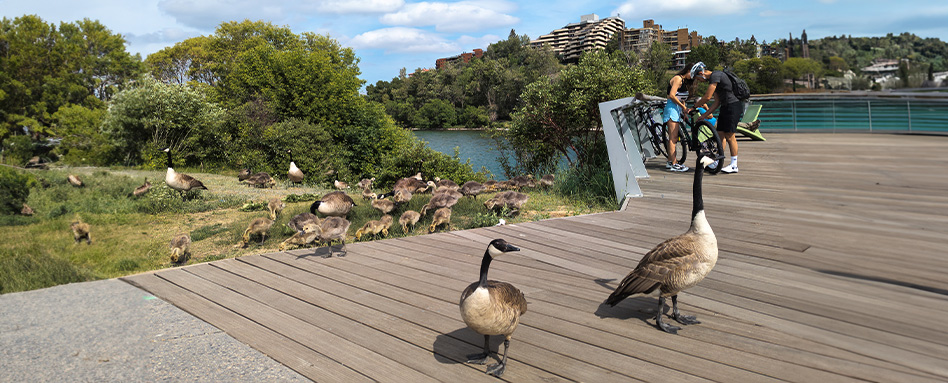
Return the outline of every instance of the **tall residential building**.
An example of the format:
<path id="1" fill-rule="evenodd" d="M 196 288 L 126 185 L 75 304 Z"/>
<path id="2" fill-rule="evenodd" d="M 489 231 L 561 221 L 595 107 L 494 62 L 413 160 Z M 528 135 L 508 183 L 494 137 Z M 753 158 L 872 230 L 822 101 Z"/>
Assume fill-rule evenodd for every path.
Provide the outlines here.
<path id="1" fill-rule="evenodd" d="M 454 56 L 445 58 L 440 58 L 436 60 L 436 69 L 440 69 L 449 63 L 454 63 L 461 62 L 468 63 L 473 57 L 480 58 L 483 56 L 483 49 L 474 49 L 472 54 L 466 52 L 459 55 Z"/>
<path id="2" fill-rule="evenodd" d="M 553 31 L 549 34 L 541 36 L 535 40 L 531 41 L 531 47 L 541 47 L 547 44 L 557 54 L 561 56 L 564 62 L 578 62 L 580 55 L 584 52 L 604 48 L 614 34 L 625 30 L 625 21 L 618 17 L 608 17 L 600 20 L 597 14 L 581 15 L 581 21 L 577 23 L 572 23 L 562 28 Z"/>
<path id="3" fill-rule="evenodd" d="M 690 31 L 686 28 L 681 28 L 674 30 L 663 30 L 662 26 L 657 24 L 651 19 L 643 20 L 643 28 L 630 28 L 624 31 L 624 49 L 640 51 L 645 51 L 653 42 L 658 41 L 671 46 L 674 51 L 689 51 L 695 46 L 700 45 L 702 37 L 695 31 Z"/>

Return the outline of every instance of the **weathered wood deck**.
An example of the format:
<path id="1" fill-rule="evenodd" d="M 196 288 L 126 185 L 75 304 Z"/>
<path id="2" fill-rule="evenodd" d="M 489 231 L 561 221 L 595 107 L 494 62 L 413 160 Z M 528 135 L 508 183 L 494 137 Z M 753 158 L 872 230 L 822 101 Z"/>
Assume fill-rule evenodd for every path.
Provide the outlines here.
<path id="1" fill-rule="evenodd" d="M 822 382 L 859 380 L 901 382 L 948 381 L 948 334 L 942 326 L 948 314 L 948 137 L 840 134 L 770 134 L 766 143 L 741 141 L 740 175 L 705 176 L 705 205 L 720 245 L 720 261 L 705 281 L 680 296 L 683 312 L 696 315 L 703 323 L 684 327 L 676 337 L 654 328 L 655 297 L 629 298 L 614 308 L 600 305 L 623 276 L 657 243 L 688 228 L 692 174 L 669 174 L 650 163 L 651 179 L 640 181 L 646 197 L 632 201 L 626 211 L 348 245 L 349 256 L 322 260 L 311 249 L 244 257 L 123 278 L 218 327 L 315 381 L 497 381 L 484 373 L 485 367 L 464 364 L 465 355 L 478 352 L 482 340 L 462 323 L 457 305 L 461 289 L 477 279 L 479 261 L 489 240 L 500 236 L 523 249 L 492 264 L 490 278 L 511 282 L 525 292 L 530 307 L 512 341 L 505 381 L 783 381 Z"/>

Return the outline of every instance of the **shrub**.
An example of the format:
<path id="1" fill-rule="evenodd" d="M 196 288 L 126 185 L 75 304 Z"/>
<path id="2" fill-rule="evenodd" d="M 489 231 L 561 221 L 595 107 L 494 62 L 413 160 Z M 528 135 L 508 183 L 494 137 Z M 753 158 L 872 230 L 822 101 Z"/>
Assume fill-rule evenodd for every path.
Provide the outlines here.
<path id="1" fill-rule="evenodd" d="M 10 164 L 19 165 L 24 165 L 33 155 L 33 143 L 31 138 L 26 135 L 15 135 L 7 138 L 3 140 L 2 148 L 5 162 Z"/>
<path id="2" fill-rule="evenodd" d="M 7 215 L 15 214 L 21 211 L 23 203 L 26 202 L 30 194 L 30 188 L 35 184 L 35 180 L 31 175 L 23 173 L 7 167 L 0 166 L 0 214 Z"/>

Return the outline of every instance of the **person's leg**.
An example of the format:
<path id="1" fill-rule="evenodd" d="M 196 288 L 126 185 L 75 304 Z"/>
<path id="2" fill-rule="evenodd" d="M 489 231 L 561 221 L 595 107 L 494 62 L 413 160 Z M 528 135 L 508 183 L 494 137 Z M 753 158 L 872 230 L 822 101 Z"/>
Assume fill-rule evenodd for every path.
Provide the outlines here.
<path id="1" fill-rule="evenodd" d="M 726 141 L 726 144 L 729 149 L 730 153 L 732 157 L 738 157 L 738 146 L 736 138 L 736 132 L 718 132 L 722 134 L 722 139 Z"/>
<path id="2" fill-rule="evenodd" d="M 680 124 L 677 122 L 669 120 L 667 124 L 668 134 L 667 148 L 667 152 L 669 155 L 670 161 L 673 165 L 677 164 L 676 149 L 676 141 L 679 133 L 678 129 Z"/>

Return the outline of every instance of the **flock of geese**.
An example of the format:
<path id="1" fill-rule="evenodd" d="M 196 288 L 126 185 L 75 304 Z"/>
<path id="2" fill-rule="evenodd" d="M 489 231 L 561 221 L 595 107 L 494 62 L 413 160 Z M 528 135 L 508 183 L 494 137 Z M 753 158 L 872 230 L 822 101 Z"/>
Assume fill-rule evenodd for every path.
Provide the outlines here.
<path id="1" fill-rule="evenodd" d="M 702 169 L 714 161 L 706 155 L 699 154 L 694 174 L 692 218 L 689 230 L 655 246 L 621 282 L 604 303 L 613 306 L 630 296 L 660 291 L 655 325 L 663 331 L 674 334 L 681 328 L 664 322 L 664 306 L 667 298 L 672 298 L 671 318 L 684 326 L 700 323 L 695 316 L 682 315 L 678 308 L 678 294 L 700 282 L 716 264 L 718 253 L 717 241 L 705 214 L 702 193 Z M 488 279 L 488 272 L 493 259 L 521 249 L 501 239 L 495 239 L 489 243 L 481 261 L 479 279 L 463 290 L 459 304 L 461 316 L 468 327 L 484 337 L 483 352 L 469 356 L 468 364 L 485 364 L 490 357 L 489 336 L 503 336 L 504 351 L 499 363 L 488 366 L 486 373 L 500 378 L 506 369 L 508 350 L 511 338 L 527 308 L 527 302 L 522 292 L 511 284 Z M 400 214 L 399 223 L 406 232 L 430 211 L 435 211 L 428 232 L 434 232 L 438 226 L 450 224 L 451 209 L 462 197 L 476 198 L 479 194 L 501 187 L 518 187 L 538 184 L 528 177 L 519 177 L 503 182 L 480 183 L 471 181 L 460 186 L 449 180 L 422 181 L 421 173 L 398 180 L 391 191 L 381 194 L 373 193 L 371 187 L 374 178 L 361 180 L 357 186 L 362 189 L 362 197 L 383 215 L 378 219 L 370 221 L 356 231 L 355 238 L 365 235 L 386 235 L 394 220 L 392 213 L 415 195 L 433 190 L 432 197 L 419 212 L 408 210 Z M 332 257 L 332 241 L 342 241 L 342 253 L 338 256 L 345 256 L 345 240 L 350 224 L 346 217 L 356 203 L 344 190 L 350 187 L 343 182 L 337 180 L 334 186 L 340 190 L 329 193 L 310 205 L 310 212 L 293 216 L 286 225 L 296 232 L 280 244 L 281 252 L 292 246 L 304 246 L 314 242 L 329 243 L 330 251 L 326 257 Z M 252 221 L 241 239 L 245 245 L 253 236 L 264 238 L 285 204 L 277 198 L 268 203 L 270 218 L 258 218 Z M 489 209 L 519 210 L 528 199 L 526 194 L 511 190 L 498 193 L 483 204 Z M 165 180 L 169 187 L 180 192 L 196 189 L 207 189 L 201 182 L 185 174 L 177 173 L 172 168 L 170 150 L 168 154 L 168 168 Z M 175 236 L 171 241 L 172 261 L 181 262 L 189 257 L 190 238 L 186 232 Z M 88 224 L 79 221 L 72 224 L 76 242 L 84 240 L 91 244 Z M 296 182 L 302 181 L 303 175 L 291 158 L 289 177 Z M 540 184 L 553 181 L 551 176 L 540 180 Z M 248 171 L 241 174 L 248 179 L 254 176 Z"/>

